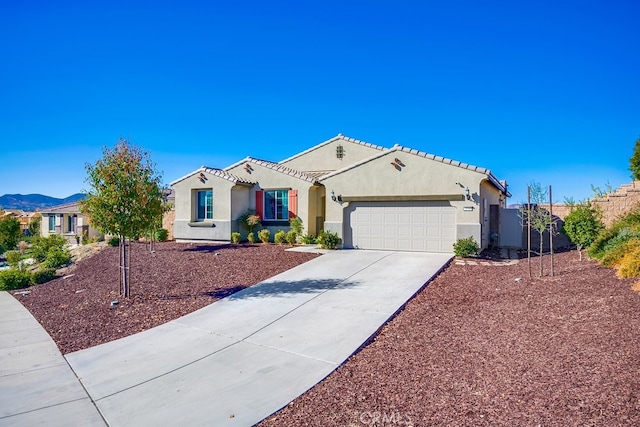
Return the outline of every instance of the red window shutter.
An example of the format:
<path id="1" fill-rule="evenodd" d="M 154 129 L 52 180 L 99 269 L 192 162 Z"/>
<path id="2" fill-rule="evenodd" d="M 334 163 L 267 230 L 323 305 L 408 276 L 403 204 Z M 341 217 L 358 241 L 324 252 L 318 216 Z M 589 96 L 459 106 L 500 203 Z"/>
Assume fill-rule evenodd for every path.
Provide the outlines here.
<path id="1" fill-rule="evenodd" d="M 288 194 L 288 198 L 289 198 L 288 202 L 289 214 L 289 219 L 296 218 L 298 213 L 298 191 L 293 189 L 291 189 Z"/>
<path id="2" fill-rule="evenodd" d="M 263 190 L 260 190 L 256 191 L 256 215 L 261 219 L 259 220 L 264 220 L 263 209 L 264 211 L 264 207 L 263 198 L 264 192 Z"/>

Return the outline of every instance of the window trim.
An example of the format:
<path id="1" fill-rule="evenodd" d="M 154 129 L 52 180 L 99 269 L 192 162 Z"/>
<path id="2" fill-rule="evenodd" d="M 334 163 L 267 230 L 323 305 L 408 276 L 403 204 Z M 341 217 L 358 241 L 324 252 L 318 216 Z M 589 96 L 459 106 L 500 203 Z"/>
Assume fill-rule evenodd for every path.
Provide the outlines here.
<path id="1" fill-rule="evenodd" d="M 195 191 L 195 222 L 200 222 L 209 221 L 213 220 L 213 189 L 199 189 Z M 201 200 L 200 197 L 204 192 L 204 212 L 202 218 L 200 215 L 200 204 Z M 207 193 L 211 195 L 207 202 Z"/>
<path id="2" fill-rule="evenodd" d="M 270 189 L 268 190 L 264 190 L 263 201 L 263 212 L 264 218 L 262 218 L 263 221 L 271 223 L 280 222 L 289 222 L 289 203 L 290 199 L 289 194 L 290 189 Z M 282 202 L 281 209 L 285 210 L 283 211 L 284 217 L 280 219 L 277 214 L 277 208 L 278 198 L 274 197 L 274 202 L 275 206 L 274 211 L 274 218 L 268 218 L 267 214 L 269 211 L 267 204 L 268 203 L 269 193 L 277 194 L 277 192 L 281 192 L 281 200 L 285 200 L 285 202 Z"/>

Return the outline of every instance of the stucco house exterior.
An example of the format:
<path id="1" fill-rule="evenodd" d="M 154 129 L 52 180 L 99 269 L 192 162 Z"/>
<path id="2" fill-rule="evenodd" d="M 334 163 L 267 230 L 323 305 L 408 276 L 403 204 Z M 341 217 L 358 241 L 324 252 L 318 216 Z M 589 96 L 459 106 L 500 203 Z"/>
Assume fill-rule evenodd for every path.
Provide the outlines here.
<path id="1" fill-rule="evenodd" d="M 229 241 L 232 232 L 241 230 L 237 219 L 249 209 L 254 209 L 262 220 L 262 228 L 288 230 L 289 218 L 300 217 L 307 233 L 316 235 L 321 229 L 338 233 L 345 248 L 446 252 L 452 252 L 453 243 L 459 238 L 473 236 L 483 249 L 498 237 L 500 208 L 505 206 L 508 193 L 506 183 L 497 179 L 489 170 L 397 145 L 387 148 L 339 135 L 280 162 L 274 162 L 248 157 L 224 169 L 202 167 L 171 183 L 175 196 L 174 237 L 178 240 L 210 240 Z"/>
<path id="2" fill-rule="evenodd" d="M 41 229 L 41 236 L 44 237 L 54 234 L 62 235 L 67 239 L 70 244 L 76 243 L 76 236 L 81 237 L 86 232 L 89 238 L 100 238 L 104 236 L 90 225 L 88 218 L 80 212 L 80 206 L 78 202 L 74 202 L 43 209 L 40 212 L 42 216 Z"/>

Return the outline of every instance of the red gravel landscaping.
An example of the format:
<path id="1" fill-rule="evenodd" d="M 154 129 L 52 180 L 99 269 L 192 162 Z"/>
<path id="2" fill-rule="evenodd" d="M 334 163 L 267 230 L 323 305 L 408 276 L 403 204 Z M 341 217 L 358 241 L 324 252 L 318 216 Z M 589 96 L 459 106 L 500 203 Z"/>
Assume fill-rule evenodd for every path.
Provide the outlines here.
<path id="1" fill-rule="evenodd" d="M 119 296 L 119 256 L 117 247 L 106 247 L 94 255 L 81 260 L 72 270 L 66 273 L 70 277 L 57 279 L 47 283 L 29 288 L 30 293 L 26 296 L 14 294 L 31 312 L 52 337 L 63 354 L 90 347 L 145 330 L 178 318 L 244 288 L 248 287 L 318 256 L 317 254 L 286 251 L 284 246 L 258 244 L 254 245 L 209 245 L 166 242 L 156 244 L 155 253 L 150 253 L 145 243 L 132 243 L 130 298 L 125 300 Z M 118 301 L 118 305 L 111 308 L 111 301 Z"/>
<path id="2" fill-rule="evenodd" d="M 613 272 L 590 260 L 579 261 L 576 251 L 558 254 L 555 258 L 555 276 L 529 279 L 526 259 L 511 265 L 505 261 L 458 265 L 455 260 L 382 329 L 378 336 L 322 382 L 259 425 L 263 426 L 460 426 L 640 426 L 640 295 L 631 290 L 632 281 L 618 279 Z M 124 301 L 118 297 L 118 260 L 116 248 L 109 248 L 80 262 L 72 277 L 31 288 L 30 296 L 16 296 L 46 328 L 64 353 L 101 343 L 164 323 L 316 256 L 288 251 L 274 245 L 237 246 L 212 246 L 160 243 L 155 254 L 146 253 L 144 244 L 133 245 L 132 299 Z M 114 299 L 121 301 L 115 309 L 108 305 Z M 533 272 L 538 270 L 534 259 Z"/>
<path id="3" fill-rule="evenodd" d="M 322 382 L 263 423 L 259 426 L 441 426 L 640 426 L 640 295 L 631 290 L 632 281 L 616 279 L 614 272 L 588 260 L 579 262 L 576 251 L 555 255 L 555 276 L 529 280 L 526 259 L 515 265 L 450 265 L 366 346 Z"/>

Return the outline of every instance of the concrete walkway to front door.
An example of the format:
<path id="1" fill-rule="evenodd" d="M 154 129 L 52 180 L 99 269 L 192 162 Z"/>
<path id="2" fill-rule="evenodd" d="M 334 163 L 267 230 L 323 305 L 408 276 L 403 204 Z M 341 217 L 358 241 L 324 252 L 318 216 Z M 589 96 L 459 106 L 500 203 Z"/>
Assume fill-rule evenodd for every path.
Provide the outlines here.
<path id="1" fill-rule="evenodd" d="M 86 412 L 88 401 L 93 402 L 104 421 L 90 414 L 87 419 L 98 424 L 106 422 L 109 426 L 216 425 L 250 426 L 283 407 L 327 376 L 355 352 L 418 291 L 449 262 L 452 256 L 447 254 L 353 250 L 331 252 L 169 323 L 116 341 L 66 355 L 66 360 L 88 395 L 73 398 Z M 41 400 L 41 406 L 13 414 L 5 407 L 0 412 L 0 424 L 18 425 L 28 421 L 37 421 L 39 411 L 47 425 L 75 424 L 73 405 L 57 404 L 40 390 L 37 395 L 32 393 L 35 384 L 15 377 L 6 383 L 0 376 L 0 398 L 3 406 L 16 399 L 32 396 Z M 10 392 L 4 387 L 10 383 L 13 395 L 9 400 L 1 400 Z M 45 384 L 49 374 L 42 370 L 41 384 Z M 2 358 L 3 362 L 11 363 L 11 358 Z"/>

